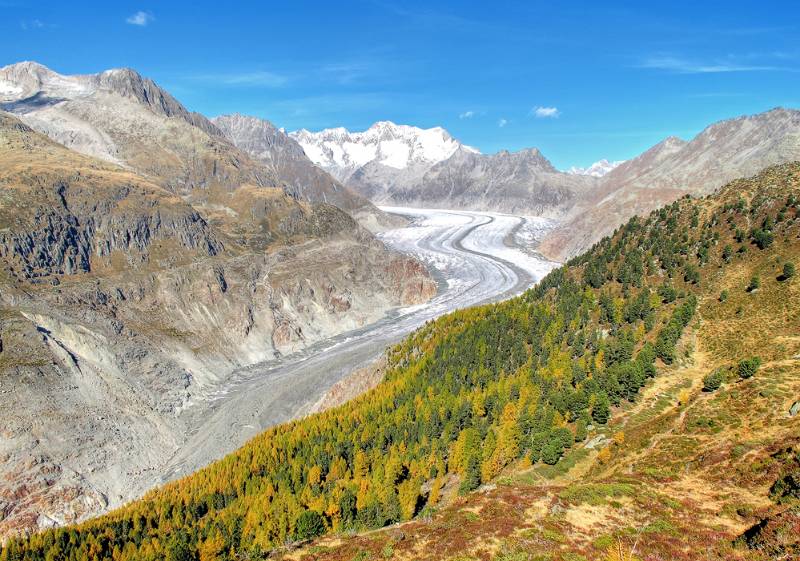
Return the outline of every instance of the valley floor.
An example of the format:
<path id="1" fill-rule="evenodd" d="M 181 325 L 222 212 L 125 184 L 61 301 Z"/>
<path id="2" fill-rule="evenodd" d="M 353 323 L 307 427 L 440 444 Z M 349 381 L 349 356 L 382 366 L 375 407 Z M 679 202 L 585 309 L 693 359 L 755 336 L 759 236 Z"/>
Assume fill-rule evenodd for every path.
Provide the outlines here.
<path id="1" fill-rule="evenodd" d="M 385 207 L 385 211 L 411 219 L 409 226 L 384 232 L 380 236 L 387 246 L 413 256 L 427 265 L 440 286 L 437 295 L 425 304 L 394 310 L 378 322 L 322 341 L 287 357 L 258 364 L 238 371 L 213 393 L 183 412 L 189 435 L 168 465 L 154 470 L 139 483 L 142 491 L 156 483 L 168 481 L 192 472 L 234 450 L 249 439 L 269 427 L 308 414 L 332 386 L 355 370 L 375 362 L 386 349 L 426 322 L 453 310 L 507 298 L 519 294 L 540 279 L 556 265 L 525 249 L 552 226 L 547 220 L 494 213 Z M 162 480 L 149 479 L 163 473 Z"/>

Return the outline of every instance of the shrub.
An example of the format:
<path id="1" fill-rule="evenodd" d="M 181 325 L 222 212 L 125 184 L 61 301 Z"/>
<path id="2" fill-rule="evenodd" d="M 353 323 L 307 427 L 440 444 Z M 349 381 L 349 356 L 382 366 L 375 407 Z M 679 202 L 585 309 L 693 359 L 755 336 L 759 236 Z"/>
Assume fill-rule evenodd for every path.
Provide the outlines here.
<path id="1" fill-rule="evenodd" d="M 788 262 L 784 264 L 781 280 L 787 280 L 791 278 L 795 275 L 795 266 L 792 262 Z"/>
<path id="2" fill-rule="evenodd" d="M 325 531 L 325 526 L 323 518 L 318 512 L 311 510 L 305 510 L 298 518 L 296 522 L 295 537 L 298 540 L 305 540 L 322 535 Z"/>
<path id="3" fill-rule="evenodd" d="M 703 382 L 704 383 L 703 390 L 707 392 L 711 392 L 715 391 L 720 388 L 724 381 L 724 375 L 722 369 L 717 369 L 704 377 Z"/>
<path id="4" fill-rule="evenodd" d="M 551 465 L 555 465 L 558 461 L 563 453 L 563 448 L 560 441 L 556 440 L 551 440 L 542 448 L 542 461 L 546 464 Z"/>
<path id="5" fill-rule="evenodd" d="M 588 434 L 587 426 L 588 424 L 585 419 L 582 418 L 577 421 L 576 425 L 575 440 L 577 442 L 582 442 L 587 438 Z"/>
<path id="6" fill-rule="evenodd" d="M 739 362 L 738 367 L 738 375 L 743 379 L 748 379 L 755 375 L 760 366 L 761 362 L 760 357 L 751 357 L 750 359 L 746 359 Z"/>
<path id="7" fill-rule="evenodd" d="M 760 288 L 760 278 L 758 275 L 754 275 L 751 279 L 749 284 L 747 287 L 747 292 L 752 292 Z"/>
<path id="8" fill-rule="evenodd" d="M 723 249 L 722 255 L 723 259 L 726 263 L 730 262 L 733 254 L 733 250 L 731 246 L 730 245 L 726 245 Z"/>
<path id="9" fill-rule="evenodd" d="M 605 424 L 608 420 L 610 416 L 610 403 L 606 393 L 599 393 L 592 409 L 592 417 L 594 421 L 600 424 Z"/>
<path id="10" fill-rule="evenodd" d="M 764 249 L 770 246 L 774 240 L 774 236 L 772 232 L 768 230 L 758 229 L 753 231 L 751 235 L 753 241 L 759 249 Z"/>
<path id="11" fill-rule="evenodd" d="M 725 302 L 727 299 L 729 294 L 727 290 L 723 290 L 720 294 L 719 299 L 720 302 Z"/>

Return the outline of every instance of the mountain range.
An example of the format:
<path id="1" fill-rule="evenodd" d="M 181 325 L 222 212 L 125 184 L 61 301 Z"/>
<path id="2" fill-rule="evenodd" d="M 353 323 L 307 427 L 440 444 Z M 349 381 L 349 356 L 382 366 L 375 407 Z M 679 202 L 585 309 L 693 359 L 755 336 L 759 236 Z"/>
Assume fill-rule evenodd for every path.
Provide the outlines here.
<path id="1" fill-rule="evenodd" d="M 442 128 L 424 129 L 383 121 L 358 134 L 341 129 L 287 133 L 263 119 L 236 114 L 209 118 L 188 110 L 159 85 L 128 68 L 76 76 L 61 75 L 35 62 L 0 67 L 0 414 L 5 422 L 0 429 L 0 534 L 66 524 L 109 509 L 139 496 L 165 477 L 158 471 L 186 442 L 192 427 L 185 414 L 200 402 L 213 403 L 214 392 L 239 369 L 307 348 L 312 343 L 380 319 L 390 308 L 424 302 L 436 292 L 436 285 L 420 262 L 388 250 L 372 233 L 404 222 L 377 209 L 376 204 L 497 211 L 546 217 L 556 225 L 534 249 L 554 259 L 566 260 L 591 247 L 634 215 L 647 213 L 686 195 L 705 196 L 737 177 L 754 175 L 767 166 L 800 160 L 800 112 L 783 108 L 713 124 L 688 142 L 671 136 L 637 157 L 621 163 L 602 161 L 586 169 L 557 170 L 537 148 L 486 155 L 457 141 Z"/>
<path id="2" fill-rule="evenodd" d="M 435 285 L 421 263 L 389 250 L 352 217 L 359 216 L 378 226 L 387 216 L 296 153 L 286 160 L 276 147 L 273 167 L 234 146 L 215 123 L 186 109 L 160 87 L 130 70 L 114 70 L 87 76 L 63 76 L 32 62 L 0 68 L 0 369 L 2 432 L 0 447 L 0 532 L 65 524 L 139 496 L 165 476 L 153 467 L 166 463 L 185 442 L 191 426 L 184 415 L 208 400 L 237 369 L 300 350 L 319 340 L 378 320 L 392 307 L 420 303 L 435 293 Z"/>
<path id="3" fill-rule="evenodd" d="M 355 191 L 380 204 L 497 211 L 542 216 L 555 219 L 559 225 L 542 242 L 538 249 L 552 259 L 563 260 L 583 251 L 630 217 L 648 212 L 685 194 L 706 195 L 735 177 L 752 175 L 767 166 L 800 159 L 800 111 L 777 108 L 761 114 L 736 118 L 712 124 L 690 141 L 669 137 L 638 156 L 627 161 L 602 160 L 589 167 L 558 171 L 537 148 L 486 155 L 460 143 L 440 128 L 424 130 L 381 121 L 363 133 L 353 133 L 341 128 L 312 133 L 305 131 L 291 133 L 312 160 L 338 177 Z"/>
<path id="4" fill-rule="evenodd" d="M 684 197 L 647 215 L 631 219 L 586 252 L 558 268 L 520 296 L 501 302 L 458 310 L 430 322 L 392 348 L 370 389 L 345 404 L 265 431 L 223 459 L 109 513 L 79 525 L 9 540 L 0 554 L 1 560 L 84 559 L 88 561 L 225 560 L 345 561 L 366 559 L 615 561 L 660 560 L 771 561 L 797 559 L 800 549 L 800 439 L 798 432 L 800 377 L 800 289 L 795 264 L 800 256 L 800 162 L 766 168 L 754 177 L 736 179 L 708 197 Z"/>

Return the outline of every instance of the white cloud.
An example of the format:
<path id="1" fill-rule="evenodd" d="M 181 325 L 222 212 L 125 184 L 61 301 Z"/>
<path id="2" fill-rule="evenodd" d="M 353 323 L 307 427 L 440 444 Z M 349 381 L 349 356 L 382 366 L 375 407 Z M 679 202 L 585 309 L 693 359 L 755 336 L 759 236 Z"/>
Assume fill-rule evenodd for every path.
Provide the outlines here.
<path id="1" fill-rule="evenodd" d="M 507 119 L 503 118 L 500 118 L 498 122 L 498 127 L 502 128 L 506 126 L 509 122 Z"/>
<path id="2" fill-rule="evenodd" d="M 459 119 L 469 119 L 475 116 L 475 112 L 471 110 L 470 110 L 460 113 L 459 115 Z"/>
<path id="3" fill-rule="evenodd" d="M 537 118 L 558 118 L 561 114 L 557 107 L 551 107 L 537 106 L 531 110 L 531 115 Z"/>
<path id="4" fill-rule="evenodd" d="M 151 13 L 143 11 L 139 11 L 125 19 L 128 24 L 144 27 L 153 21 L 154 21 L 154 17 Z"/>

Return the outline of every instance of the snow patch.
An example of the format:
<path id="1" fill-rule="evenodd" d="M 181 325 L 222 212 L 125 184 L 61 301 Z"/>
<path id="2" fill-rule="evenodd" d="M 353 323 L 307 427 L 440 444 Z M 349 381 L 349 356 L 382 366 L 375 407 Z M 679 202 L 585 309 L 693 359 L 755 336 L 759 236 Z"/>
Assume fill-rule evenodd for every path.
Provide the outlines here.
<path id="1" fill-rule="evenodd" d="M 606 159 L 602 159 L 585 168 L 573 166 L 566 173 L 577 175 L 586 175 L 594 177 L 602 177 L 626 161 L 609 161 Z"/>
<path id="2" fill-rule="evenodd" d="M 23 88 L 5 80 L 0 80 L 0 96 L 6 97 L 10 98 L 15 97 L 23 93 Z"/>

